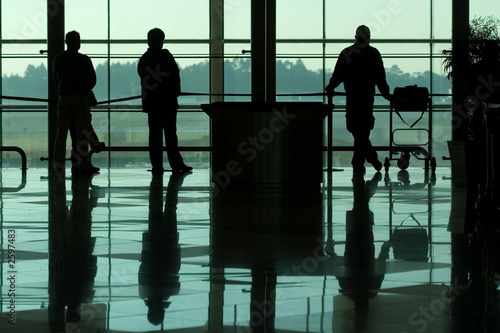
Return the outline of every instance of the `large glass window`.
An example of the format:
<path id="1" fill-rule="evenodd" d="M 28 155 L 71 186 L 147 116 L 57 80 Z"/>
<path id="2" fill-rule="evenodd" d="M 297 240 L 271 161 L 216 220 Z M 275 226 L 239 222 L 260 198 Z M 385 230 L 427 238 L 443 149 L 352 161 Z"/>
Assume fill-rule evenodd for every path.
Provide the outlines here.
<path id="1" fill-rule="evenodd" d="M 372 45 L 382 53 L 388 83 L 392 91 L 396 87 L 415 85 L 428 88 L 432 93 L 441 95 L 450 94 L 451 85 L 442 69 L 442 50 L 448 46 L 451 35 L 451 0 L 442 2 L 430 1 L 391 0 L 384 2 L 370 1 L 344 2 L 326 0 L 309 2 L 297 1 L 277 1 L 277 93 L 292 93 L 305 95 L 300 97 L 281 97 L 280 100 L 308 100 L 307 93 L 320 92 L 329 81 L 341 50 L 353 43 L 356 29 L 359 25 L 366 25 L 371 29 Z M 432 148 L 422 137 L 427 131 L 406 131 L 408 126 L 400 121 L 397 116 L 391 124 L 389 115 L 390 103 L 381 97 L 376 97 L 376 123 L 372 134 L 373 144 L 379 146 L 383 150 L 398 144 L 408 144 L 421 145 L 430 150 L 439 151 L 439 157 L 447 155 L 446 141 L 450 139 L 451 131 L 449 124 L 444 124 L 442 114 L 436 115 L 426 114 L 417 125 L 429 131 L 428 138 L 432 143 Z M 334 160 L 335 166 L 348 166 L 351 153 L 343 150 L 353 144 L 352 136 L 345 130 L 345 96 L 335 96 L 334 101 L 336 106 L 332 117 Z M 449 109 L 450 99 L 444 95 L 433 99 L 436 109 Z M 390 133 L 395 130 L 399 136 L 403 131 L 408 142 L 390 142 Z M 405 114 L 404 118 L 411 124 L 421 114 Z M 436 117 L 440 126 L 431 130 L 430 121 Z M 439 134 L 440 140 L 434 140 L 430 132 Z M 345 91 L 342 85 L 336 89 L 339 93 Z"/>
<path id="2" fill-rule="evenodd" d="M 98 101 L 139 96 L 140 90 L 136 69 L 138 59 L 147 48 L 146 39 L 147 31 L 154 27 L 162 28 L 166 34 L 165 47 L 172 52 L 181 70 L 182 91 L 189 94 L 180 97 L 179 136 L 181 146 L 209 149 L 209 118 L 200 110 L 200 104 L 210 103 L 210 78 L 219 77 L 227 94 L 240 94 L 244 96 L 226 96 L 225 100 L 249 101 L 251 90 L 251 56 L 241 50 L 250 50 L 251 20 L 251 1 L 225 0 L 213 4 L 221 8 L 210 8 L 210 2 L 204 0 L 182 1 L 147 0 L 140 2 L 129 0 L 90 0 L 85 2 L 68 0 L 65 4 L 65 30 L 78 30 L 83 38 L 81 51 L 91 57 L 98 76 L 98 82 L 95 91 Z M 449 108 L 450 83 L 442 69 L 442 49 L 450 49 L 451 27 L 451 0 L 436 1 L 431 0 L 419 1 L 403 0 L 342 2 L 331 0 L 300 1 L 296 0 L 277 0 L 277 58 L 277 86 L 278 100 L 325 100 L 320 96 L 309 95 L 322 92 L 330 77 L 341 50 L 352 43 L 356 27 L 363 23 L 371 27 L 373 44 L 382 54 L 390 88 L 413 84 L 429 87 L 434 95 L 434 109 L 443 112 L 432 115 L 436 122 L 432 132 L 446 139 L 451 131 L 444 116 Z M 38 52 L 47 48 L 47 10 L 45 3 L 37 0 L 5 1 L 1 2 L 1 81 L 2 95 L 46 98 L 47 68 L 46 54 Z M 145 117 L 140 108 L 140 98 L 123 102 L 101 105 L 93 111 L 95 125 L 102 140 L 114 146 L 145 145 L 147 140 L 143 135 L 147 131 Z M 39 124 L 46 123 L 46 103 L 18 101 L 3 99 L 2 136 L 3 144 L 22 145 L 29 150 L 14 126 L 9 126 L 13 121 L 12 107 L 24 107 Z M 353 139 L 342 129 L 344 98 L 336 97 L 336 116 L 332 119 L 335 129 L 334 145 L 350 145 Z M 223 52 L 210 53 L 211 16 L 216 21 L 223 19 Z M 498 5 L 486 0 L 473 0 L 470 5 L 470 16 L 486 16 L 499 11 Z M 39 155 L 47 155 L 46 143 L 35 152 L 28 152 L 32 166 L 40 164 Z M 387 115 L 388 102 L 378 97 L 377 106 L 380 120 Z M 380 136 L 379 144 L 388 145 L 387 128 L 377 129 Z M 444 140 L 435 141 L 434 150 L 446 151 Z M 224 59 L 224 66 L 210 68 L 211 60 Z M 147 156 L 134 153 L 139 163 L 148 163 Z M 38 133 L 37 143 L 46 141 L 47 133 Z M 98 157 L 106 164 L 115 154 Z M 59 10 L 58 5 L 49 7 L 50 12 Z M 121 164 L 115 161 L 113 165 L 131 165 L 125 160 Z"/>
<path id="3" fill-rule="evenodd" d="M 68 31 L 75 30 L 79 32 L 82 39 L 99 39 L 104 40 L 108 38 L 108 1 L 98 0 L 88 0 L 84 1 L 65 1 L 65 30 Z"/>
<path id="4" fill-rule="evenodd" d="M 4 1 L 1 2 L 1 23 L 2 39 L 7 40 L 23 40 L 46 39 L 47 35 L 47 11 L 46 4 L 42 1 L 35 0 L 17 1 Z M 58 10 L 58 8 L 53 8 L 53 10 Z"/>
<path id="5" fill-rule="evenodd" d="M 322 19 L 323 5 L 321 0 L 298 1 L 276 0 L 276 10 L 277 14 L 276 21 L 276 39 L 292 39 L 315 38 L 315 39 L 322 38 L 323 32 Z"/>
<path id="6" fill-rule="evenodd" d="M 77 1 L 65 1 L 65 33 L 72 30 L 78 31 L 83 39 L 80 52 L 90 56 L 97 74 L 98 81 L 94 91 L 99 102 L 140 96 L 140 82 L 137 73 L 137 61 L 147 48 L 147 32 L 154 27 L 162 28 L 166 35 L 165 47 L 171 51 L 180 67 L 182 91 L 192 94 L 178 98 L 181 105 L 178 120 L 180 146 L 196 146 L 206 150 L 208 143 L 209 118 L 198 108 L 200 104 L 209 102 L 209 9 L 209 2 L 202 0 L 188 1 L 163 1 L 155 0 L 141 1 L 90 0 L 85 2 Z M 22 2 L 1 1 L 1 53 L 2 95 L 47 99 L 47 57 L 39 51 L 47 49 L 47 14 L 46 2 L 35 0 L 30 0 Z M 47 140 L 47 103 L 3 99 L 2 136 L 3 144 L 18 145 L 28 153 L 29 167 L 45 166 L 47 162 L 40 162 L 40 157 L 48 155 Z M 111 146 L 147 146 L 147 116 L 141 112 L 139 98 L 123 101 L 103 104 L 92 110 L 94 127 L 100 139 Z M 98 154 L 93 158 L 99 166 L 111 165 L 110 158 L 114 159 L 113 166 L 125 166 L 149 163 L 147 154 L 129 152 L 134 162 L 120 153 Z M 31 111 L 29 120 L 36 120 L 38 130 L 26 136 L 18 121 L 20 111 L 11 113 L 9 107 L 19 109 L 19 104 L 29 106 L 27 111 Z M 199 161 L 202 154 L 186 153 L 188 164 L 192 154 Z M 56 2 L 49 8 L 50 12 L 60 10 Z M 209 161 L 204 153 L 205 161 L 199 162 L 205 164 Z M 38 147 L 26 142 L 31 139 Z"/>
<path id="7" fill-rule="evenodd" d="M 371 29 L 372 39 L 378 39 L 395 38 L 399 39 L 420 38 L 428 38 L 430 34 L 430 0 L 424 1 L 400 0 L 378 1 L 372 1 L 368 0 L 352 2 L 346 1 L 342 1 L 326 0 L 326 11 L 325 15 L 326 19 L 326 34 L 327 38 L 332 38 L 353 39 L 356 27 L 360 25 L 366 25 Z"/>
<path id="8" fill-rule="evenodd" d="M 165 33 L 167 39 L 207 39 L 209 36 L 209 2 L 204 0 L 192 0 L 188 1 L 180 0 L 149 0 L 145 1 L 127 0 L 110 0 L 110 23 L 111 39 L 146 39 L 147 32 L 152 28 L 156 27 L 162 29 Z"/>
<path id="9" fill-rule="evenodd" d="M 28 0 L 23 2 L 5 1 L 0 2 L 1 10 L 0 27 L 2 43 L 0 45 L 0 55 L 1 95 L 8 97 L 1 100 L 1 109 L 0 117 L 1 121 L 0 142 L 1 146 L 18 146 L 26 151 L 28 167 L 47 165 L 39 159 L 47 154 L 47 128 L 46 103 L 23 100 L 9 99 L 20 97 L 47 99 L 47 64 L 46 57 L 39 52 L 46 49 L 47 25 L 47 10 L 44 3 L 36 0 Z M 2 167 L 20 167 L 20 157 L 18 153 L 2 153 Z"/>
<path id="10" fill-rule="evenodd" d="M 251 26 L 250 17 L 251 13 L 250 6 L 252 1 L 240 0 L 223 0 L 224 26 L 224 39 L 250 39 L 251 31 L 250 33 Z M 220 7 L 216 7 L 215 10 L 218 16 L 222 15 L 222 11 Z"/>

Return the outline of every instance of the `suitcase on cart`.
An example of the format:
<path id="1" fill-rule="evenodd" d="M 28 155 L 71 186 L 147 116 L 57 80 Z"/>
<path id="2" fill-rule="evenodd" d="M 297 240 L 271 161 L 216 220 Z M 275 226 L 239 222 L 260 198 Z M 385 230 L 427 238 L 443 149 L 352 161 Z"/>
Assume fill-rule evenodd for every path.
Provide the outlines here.
<path id="1" fill-rule="evenodd" d="M 426 162 L 426 170 L 429 166 L 429 161 L 433 172 L 436 166 L 435 158 L 431 157 L 429 152 L 420 145 L 402 144 L 397 144 L 394 139 L 395 132 L 404 130 L 409 131 L 426 131 L 429 141 L 425 144 L 430 146 L 430 139 L 431 131 L 427 129 L 413 128 L 422 118 L 426 112 L 431 110 L 430 95 L 427 87 L 419 87 L 415 85 L 411 85 L 403 87 L 398 87 L 394 88 L 393 97 L 391 104 L 390 139 L 389 158 L 386 158 L 384 165 L 387 172 L 390 165 L 389 161 L 393 155 L 401 154 L 397 161 L 397 166 L 404 171 L 409 165 L 410 154 L 416 155 L 423 155 Z M 418 119 L 411 124 L 407 123 L 403 118 L 400 112 L 406 111 L 412 111 L 410 112 L 420 111 L 421 113 Z M 406 124 L 409 128 L 405 129 L 393 129 L 393 123 L 392 118 L 393 110 L 405 125 Z"/>
<path id="2" fill-rule="evenodd" d="M 414 86 L 398 87 L 395 88 L 393 94 L 394 101 L 393 102 L 393 107 L 395 112 L 406 111 L 420 111 L 424 112 L 427 111 L 429 102 L 429 90 L 425 87 L 419 87 L 415 85 Z"/>

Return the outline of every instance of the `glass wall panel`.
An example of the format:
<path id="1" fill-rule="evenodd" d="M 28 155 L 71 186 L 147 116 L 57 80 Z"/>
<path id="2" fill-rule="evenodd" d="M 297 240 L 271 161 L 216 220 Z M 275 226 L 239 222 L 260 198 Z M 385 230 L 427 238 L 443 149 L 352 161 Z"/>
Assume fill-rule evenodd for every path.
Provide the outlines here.
<path id="1" fill-rule="evenodd" d="M 224 12 L 224 39 L 250 39 L 251 33 L 251 22 L 250 20 L 251 16 L 251 12 L 250 1 L 242 0 L 223 0 Z"/>
<path id="2" fill-rule="evenodd" d="M 174 56 L 180 69 L 181 85 L 181 89 L 182 93 L 200 94 L 202 95 L 195 95 L 181 96 L 178 102 L 182 105 L 198 105 L 209 102 L 209 96 L 203 95 L 209 93 L 210 87 L 209 44 L 171 44 L 167 46 Z"/>
<path id="3" fill-rule="evenodd" d="M 40 57 L 36 57 L 32 58 L 32 54 L 23 56 L 17 55 L 7 55 L 2 60 L 2 95 L 21 97 L 27 97 L 47 99 L 47 63 L 46 58 Z M 18 45 L 20 51 L 31 49 L 39 49 L 41 45 Z M 39 103 L 16 101 L 4 99 L 3 104 L 39 104 Z"/>
<path id="4" fill-rule="evenodd" d="M 433 12 L 433 22 L 432 20 L 433 28 L 433 38 L 441 39 L 443 38 L 447 39 L 451 39 L 451 31 L 452 17 L 451 19 L 452 11 L 451 12 L 452 4 L 452 0 L 432 0 Z"/>
<path id="5" fill-rule="evenodd" d="M 93 65 L 96 72 L 97 80 L 96 86 L 94 87 L 93 91 L 95 95 L 98 102 L 108 101 L 109 97 L 109 85 L 108 87 L 109 75 L 108 60 L 101 58 L 92 58 Z"/>
<path id="6" fill-rule="evenodd" d="M 150 160 L 148 152 L 114 152 L 110 153 L 110 164 L 111 168 L 144 168 L 144 170 L 151 170 Z M 166 163 L 166 157 L 164 157 L 165 161 Z M 100 166 L 97 163 L 96 166 Z"/>
<path id="7" fill-rule="evenodd" d="M 46 50 L 47 46 L 44 42 L 43 44 L 37 43 L 28 43 L 6 42 L 1 45 L 3 57 L 14 58 L 30 58 L 35 59 L 39 58 L 43 59 L 47 57 L 41 54 L 39 50 Z M 26 68 L 4 68 L 4 74 L 8 74 L 11 72 L 23 73 Z M 35 61 L 38 63 L 38 60 Z"/>
<path id="8" fill-rule="evenodd" d="M 119 59 L 112 59 L 110 69 L 110 98 L 113 99 L 127 98 L 140 95 L 141 93 L 140 79 L 137 73 L 137 58 L 121 58 Z M 126 103 L 138 104 L 139 100 L 134 100 L 132 101 L 127 101 Z"/>
<path id="9" fill-rule="evenodd" d="M 177 118 L 177 128 L 179 140 L 179 145 L 184 146 L 198 146 L 209 147 L 209 118 L 204 112 L 179 112 Z M 189 152 L 187 152 L 182 154 L 185 156 L 196 155 Z"/>
<path id="10" fill-rule="evenodd" d="M 78 30 L 82 37 L 82 53 L 90 55 L 99 78 L 95 91 L 98 101 L 140 95 L 140 85 L 136 70 L 137 61 L 147 48 L 146 35 L 151 28 L 158 27 L 165 31 L 167 40 L 198 40 L 191 43 L 182 41 L 164 44 L 175 57 L 181 71 L 182 92 L 201 94 L 180 97 L 179 136 L 183 146 L 208 145 L 208 119 L 198 108 L 198 104 L 209 103 L 210 75 L 223 75 L 225 93 L 250 94 L 250 56 L 241 54 L 241 49 L 250 50 L 250 43 L 231 43 L 229 39 L 250 40 L 251 1 L 222 0 L 224 11 L 215 9 L 215 14 L 224 15 L 224 73 L 210 73 L 209 36 L 210 2 L 202 0 L 182 1 L 147 0 L 140 2 L 129 0 L 91 0 L 84 2 L 66 1 L 66 30 Z M 432 46 L 428 43 L 396 43 L 390 39 L 449 39 L 451 35 L 451 0 L 418 1 L 404 0 L 341 2 L 333 0 L 293 1 L 277 0 L 277 55 L 277 94 L 321 93 L 331 75 L 340 52 L 353 42 L 356 27 L 361 24 L 367 24 L 372 30 L 373 44 L 382 54 L 390 88 L 412 84 L 431 87 L 434 94 L 449 94 L 451 84 L 443 71 L 441 50 L 450 47 L 448 42 Z M 2 62 L 2 94 L 8 95 L 46 98 L 47 74 L 46 55 L 40 55 L 39 51 L 46 48 L 46 43 L 30 43 L 3 44 L 1 48 Z M 108 114 L 104 105 L 94 112 L 94 124 L 105 140 L 118 145 L 148 145 L 142 129 L 147 132 L 146 120 L 140 109 L 140 98 L 111 105 L 121 111 Z M 44 3 L 36 0 L 18 2 L 2 0 L 2 39 L 47 39 L 47 10 Z M 334 120 L 336 145 L 351 139 L 350 134 L 346 132 L 342 108 L 346 101 L 342 96 L 337 96 L 334 101 L 337 106 Z M 381 127 L 388 103 L 378 97 L 377 123 L 373 135 L 377 145 L 388 145 L 386 129 Z M 488 0 L 470 0 L 471 17 L 484 16 L 500 11 L 499 5 Z M 449 126 L 440 114 L 434 127 L 437 136 L 448 137 Z M 432 99 L 444 115 L 450 99 L 445 96 L 437 96 Z M 310 40 L 321 40 L 324 34 L 327 39 L 342 39 L 337 42 L 324 45 Z M 228 97 L 224 100 L 250 100 L 250 96 Z M 305 39 L 296 43 L 284 43 L 283 39 Z M 299 100 L 324 100 L 320 95 Z M 277 100 L 292 100 L 291 96 L 280 96 Z M 3 104 L 19 104 L 4 99 Z M 102 39 L 102 44 L 88 42 Z M 98 160 L 107 161 L 103 154 Z M 323 32 L 323 16 L 326 20 Z M 107 41 L 109 30 L 111 42 Z"/>
<path id="11" fill-rule="evenodd" d="M 322 38 L 323 34 L 322 14 L 323 10 L 323 0 L 311 0 L 307 1 L 295 0 L 276 0 L 276 38 L 279 39 L 290 38 L 294 39 L 313 38 Z"/>
<path id="12" fill-rule="evenodd" d="M 143 113 L 138 109 L 128 109 L 124 110 L 118 110 L 110 114 L 110 146 L 148 146 L 148 134 L 149 132 L 147 122 L 147 115 Z"/>
<path id="13" fill-rule="evenodd" d="M 378 43 L 374 42 L 370 44 L 379 50 L 383 58 L 384 67 L 388 69 L 395 67 L 405 75 L 415 75 L 419 73 L 423 73 L 429 70 L 430 45 L 426 43 Z M 429 82 L 426 82 L 425 86 L 429 88 Z M 423 86 L 423 84 L 418 84 Z"/>
<path id="14" fill-rule="evenodd" d="M 47 39 L 47 13 L 46 2 L 37 0 L 9 1 L 1 1 L 1 12 L 2 17 L 1 21 L 2 39 Z M 54 8 L 51 10 L 58 10 L 58 8 Z"/>
<path id="15" fill-rule="evenodd" d="M 350 133 L 346 130 L 345 109 L 344 105 L 337 108 L 336 106 L 333 118 L 333 136 L 334 134 L 333 145 L 334 147 L 339 146 L 353 146 L 353 139 Z"/>
<path id="16" fill-rule="evenodd" d="M 251 59 L 249 55 L 243 55 L 241 51 L 244 50 L 250 50 L 250 44 L 224 44 L 224 51 L 225 56 L 224 63 L 224 92 L 227 94 L 241 94 L 241 96 L 225 96 L 225 101 L 251 101 L 251 96 L 244 96 L 251 93 Z"/>
<path id="17" fill-rule="evenodd" d="M 65 1 L 65 32 L 75 30 L 79 32 L 82 40 L 87 39 L 108 39 L 108 1 L 104 0 L 86 0 L 84 1 Z"/>
<path id="18" fill-rule="evenodd" d="M 27 156 L 27 164 L 28 168 L 33 167 L 47 167 L 47 161 L 40 161 L 40 157 L 47 157 L 47 130 L 48 126 L 46 110 L 43 112 L 29 112 L 29 109 L 17 109 L 12 111 L 2 110 L 2 146 L 15 146 L 19 147 L 25 151 Z M 8 158 L 2 161 L 4 167 L 20 167 L 19 153 L 12 152 L 3 156 Z"/>
<path id="19" fill-rule="evenodd" d="M 442 160 L 441 157 L 445 156 L 449 157 L 447 141 L 451 140 L 452 121 L 451 106 L 451 96 L 433 96 L 433 113 L 432 117 L 433 125 L 432 138 L 433 156 L 435 156 L 439 166 L 450 166 L 450 160 Z M 437 95 L 451 95 L 451 80 L 447 78 L 447 73 L 444 72 L 443 65 L 443 58 L 438 56 L 442 51 L 444 49 L 451 49 L 451 44 L 438 44 L 434 45 L 434 54 L 438 55 L 433 61 L 433 71 L 432 92 Z"/>
<path id="20" fill-rule="evenodd" d="M 355 33 L 356 28 L 360 25 L 367 25 L 371 30 L 372 39 L 401 38 L 407 39 L 412 38 L 428 38 L 430 34 L 430 9 L 429 0 L 414 1 L 410 0 L 399 0 L 379 1 L 365 0 L 352 2 L 346 1 L 326 0 L 326 34 L 327 38 L 353 38 Z"/>
<path id="21" fill-rule="evenodd" d="M 180 0 L 146 0 L 142 1 L 130 0 L 110 0 L 110 25 L 111 39 L 146 39 L 148 30 L 156 27 L 162 29 L 165 33 L 167 39 L 207 39 L 209 36 L 209 2 L 204 0 L 192 0 L 188 1 Z"/>
<path id="22" fill-rule="evenodd" d="M 496 1 L 488 0 L 470 0 L 470 4 L 469 8 L 470 12 L 470 18 L 472 19 L 475 17 L 480 17 L 495 16 L 497 19 L 500 18 L 500 2 Z"/>
<path id="23" fill-rule="evenodd" d="M 323 63 L 322 58 L 323 44 L 283 44 L 279 43 L 277 47 L 276 80 L 276 86 L 277 94 L 305 94 L 300 96 L 278 96 L 277 100 L 282 101 L 323 101 L 323 96 L 307 96 L 306 94 L 311 94 L 322 93 L 324 89 L 323 74 Z"/>
<path id="24" fill-rule="evenodd" d="M 315 70 L 322 69 L 322 65 L 315 60 L 322 59 L 323 55 L 323 44 L 317 43 L 278 43 L 276 46 L 277 59 L 296 58 L 300 58 L 306 67 L 310 70 Z"/>
<path id="25" fill-rule="evenodd" d="M 432 61 L 432 69 L 433 73 L 432 82 L 432 94 L 451 94 L 451 79 L 448 79 L 447 74 L 444 70 L 443 62 L 444 58 L 441 52 L 446 49 L 451 49 L 451 44 L 435 44 L 433 47 L 433 55 L 435 56 Z M 451 98 L 446 96 L 435 96 L 432 101 L 437 104 L 444 104 L 451 105 Z"/>

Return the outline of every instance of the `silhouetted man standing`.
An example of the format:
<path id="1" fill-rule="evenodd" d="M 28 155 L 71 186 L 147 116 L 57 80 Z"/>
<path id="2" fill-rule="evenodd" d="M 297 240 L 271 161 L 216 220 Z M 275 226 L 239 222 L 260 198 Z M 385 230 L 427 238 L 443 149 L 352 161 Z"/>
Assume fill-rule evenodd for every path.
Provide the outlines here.
<path id="1" fill-rule="evenodd" d="M 354 154 L 351 162 L 354 172 L 365 172 L 365 160 L 371 163 L 377 171 L 381 170 L 382 164 L 378 159 L 377 153 L 372 146 L 369 138 L 370 132 L 374 126 L 373 105 L 376 85 L 383 96 L 389 100 L 391 97 L 386 79 L 382 58 L 378 50 L 370 45 L 370 31 L 367 26 L 361 25 L 356 29 L 355 43 L 341 52 L 326 90 L 331 92 L 343 82 L 347 96 L 346 111 L 346 120 L 347 130 L 354 136 Z"/>
<path id="2" fill-rule="evenodd" d="M 76 159 L 76 166 L 74 170 L 81 173 L 95 173 L 100 170 L 91 164 L 89 148 L 89 129 L 90 123 L 89 100 L 89 94 L 96 83 L 96 74 L 90 58 L 78 52 L 80 48 L 80 36 L 78 32 L 71 31 L 66 34 L 66 40 L 67 50 L 56 56 L 53 63 L 54 75 L 54 79 L 58 87 L 58 93 L 59 97 L 57 115 L 57 130 L 54 148 L 54 160 L 52 164 L 52 169 L 62 175 L 65 171 L 65 164 L 66 142 L 69 126 L 73 121 L 76 126 L 76 155 L 71 157 Z"/>
<path id="3" fill-rule="evenodd" d="M 183 159 L 178 150 L 178 138 L 176 132 L 176 123 L 178 104 L 177 97 L 181 94 L 179 69 L 171 53 L 163 47 L 165 35 L 161 29 L 155 28 L 148 32 L 148 49 L 139 60 L 138 67 L 138 73 L 141 79 L 143 111 L 148 114 L 149 137 L 149 151 L 152 168 L 153 173 L 160 174 L 164 172 L 163 163 L 163 144 L 162 136 L 164 132 L 166 146 L 169 163 L 172 168 L 172 172 L 189 172 L 192 168 L 184 164 Z"/>

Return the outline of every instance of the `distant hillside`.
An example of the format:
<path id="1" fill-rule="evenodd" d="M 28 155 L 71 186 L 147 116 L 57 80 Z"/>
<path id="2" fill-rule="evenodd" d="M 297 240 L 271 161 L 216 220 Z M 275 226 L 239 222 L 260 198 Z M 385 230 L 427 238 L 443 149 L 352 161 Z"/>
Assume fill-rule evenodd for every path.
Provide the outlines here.
<path id="1" fill-rule="evenodd" d="M 323 91 L 323 74 L 327 83 L 332 72 L 323 73 L 320 69 L 315 71 L 307 69 L 302 61 L 299 59 L 294 62 L 288 60 L 284 61 L 279 60 L 276 67 L 277 79 L 277 94 L 316 93 Z M 28 65 L 23 76 L 14 75 L 2 77 L 2 95 L 47 98 L 47 69 L 43 63 L 38 66 Z M 113 62 L 110 67 L 110 99 L 140 95 L 139 79 L 136 70 L 137 62 Z M 250 59 L 225 60 L 224 72 L 225 86 L 226 93 L 237 94 L 249 94 L 251 89 L 250 74 Z M 182 91 L 196 93 L 207 93 L 209 89 L 209 61 L 205 61 L 181 68 L 181 77 Z M 394 65 L 386 70 L 388 82 L 391 88 L 415 84 L 419 86 L 430 87 L 430 72 L 416 73 L 403 73 L 398 66 Z M 96 96 L 99 101 L 108 100 L 108 63 L 100 63 L 96 68 L 98 83 L 95 89 Z M 449 93 L 450 83 L 446 77 L 433 73 L 434 93 Z M 4 100 L 5 104 L 18 102 Z"/>

